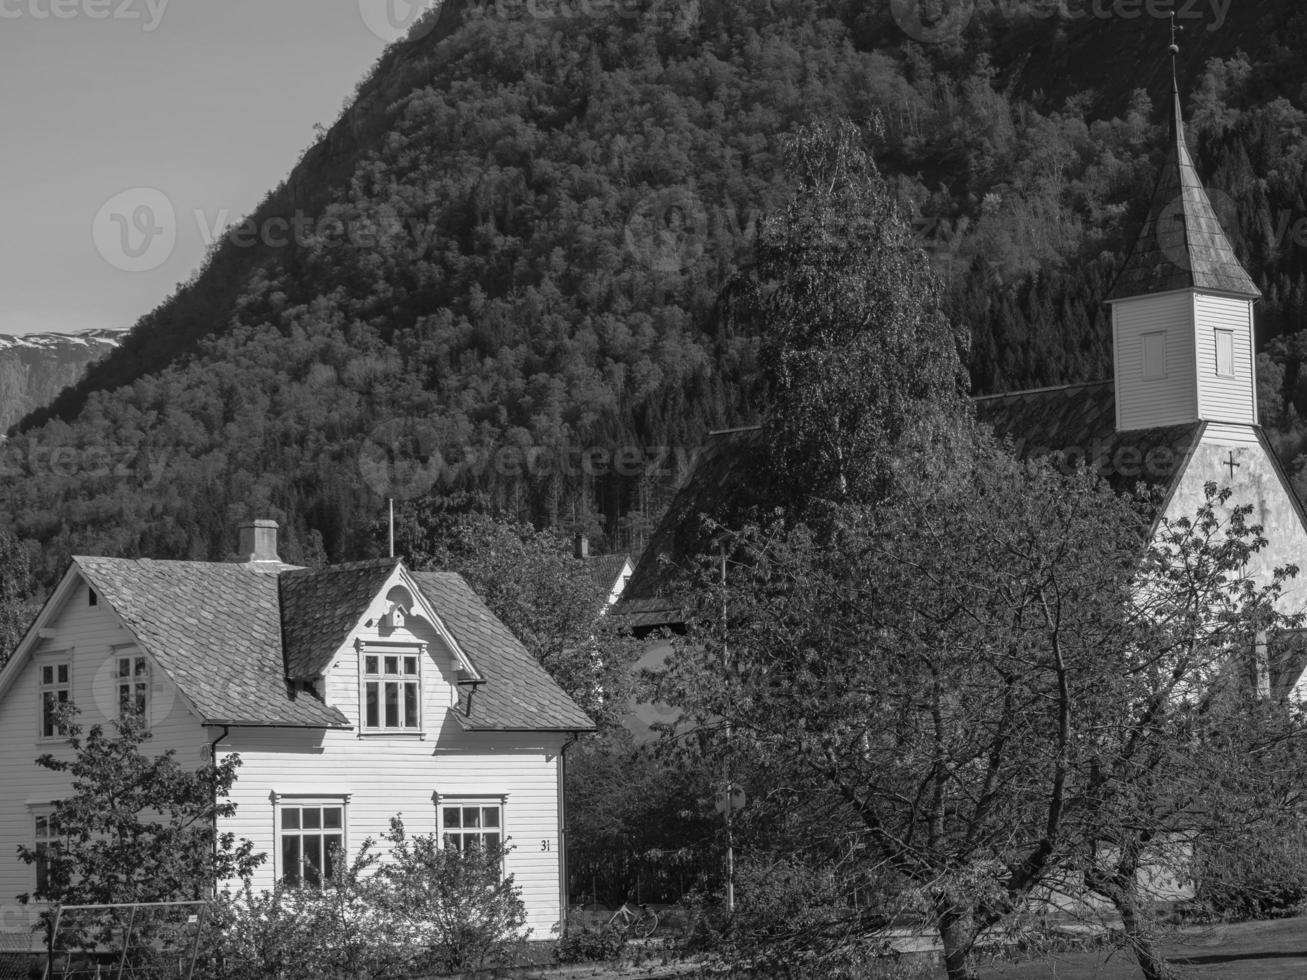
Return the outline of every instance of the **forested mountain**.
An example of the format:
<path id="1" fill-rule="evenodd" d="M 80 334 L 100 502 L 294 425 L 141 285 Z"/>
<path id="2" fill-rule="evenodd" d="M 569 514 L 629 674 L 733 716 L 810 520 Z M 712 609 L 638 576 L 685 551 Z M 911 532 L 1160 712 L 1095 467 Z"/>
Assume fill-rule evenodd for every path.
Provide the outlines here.
<path id="1" fill-rule="evenodd" d="M 69 334 L 43 333 L 16 335 L 0 334 L 0 434 L 29 413 L 50 403 L 64 389 L 79 381 L 89 366 L 114 348 L 124 334 L 122 330 L 92 329 Z"/>
<path id="2" fill-rule="evenodd" d="M 542 524 L 587 530 L 613 547 L 636 547 L 706 430 L 756 419 L 755 337 L 725 329 L 720 304 L 749 255 L 758 218 L 786 198 L 778 138 L 812 117 L 849 117 L 876 134 L 874 153 L 946 280 L 950 315 L 971 329 L 970 369 L 978 392 L 1106 377 L 1110 339 L 1102 298 L 1142 216 L 1164 144 L 1161 100 L 1170 91 L 1167 24 L 1147 18 L 1077 16 L 1090 7 L 979 1 L 958 35 L 923 44 L 901 29 L 903 3 L 822 0 L 648 0 L 586 3 L 447 0 L 432 20 L 384 55 L 338 120 L 248 220 L 214 248 L 206 264 L 79 385 L 24 421 L 9 443 L 21 472 L 0 486 L 0 521 L 39 546 L 46 581 L 75 552 L 216 559 L 230 552 L 238 518 L 275 517 L 285 526 L 283 558 L 305 562 L 362 558 L 379 551 L 383 496 L 411 497 L 477 490 L 482 505 Z M 1307 16 L 1290 0 L 1258 0 L 1187 24 L 1180 70 L 1195 157 L 1245 263 L 1266 294 L 1258 326 L 1264 408 L 1285 460 L 1300 472 L 1307 398 L 1304 255 L 1307 219 Z"/>

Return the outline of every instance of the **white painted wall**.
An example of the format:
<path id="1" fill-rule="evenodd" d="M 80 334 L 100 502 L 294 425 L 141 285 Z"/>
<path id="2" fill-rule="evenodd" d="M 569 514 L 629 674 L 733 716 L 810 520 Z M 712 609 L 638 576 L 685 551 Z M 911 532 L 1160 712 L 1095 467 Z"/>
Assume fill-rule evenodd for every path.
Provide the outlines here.
<path id="1" fill-rule="evenodd" d="M 431 623 L 420 616 L 410 617 L 402 630 L 382 631 L 381 622 L 389 607 L 383 596 L 399 581 L 394 578 L 338 651 L 319 683 L 328 702 L 344 712 L 356 730 L 327 732 L 231 728 L 218 753 L 237 751 L 242 761 L 232 799 L 238 804 L 237 815 L 222 827 L 255 842 L 270 858 L 254 879 L 255 888 L 270 888 L 281 873 L 276 832 L 278 801 L 348 799 L 345 811 L 346 850 L 353 856 L 368 836 L 376 838 L 388 830 L 390 818 L 400 814 L 409 834 L 437 834 L 437 798 L 503 800 L 504 831 L 513 849 L 506 858 L 506 868 L 521 889 L 533 938 L 548 939 L 559 920 L 562 846 L 558 754 L 568 736 L 554 733 L 469 733 L 462 730 L 451 713 L 456 703 L 454 654 Z M 422 669 L 422 729 L 420 734 L 364 734 L 358 646 L 381 642 L 428 646 Z"/>
<path id="2" fill-rule="evenodd" d="M 1189 291 L 1123 299 L 1112 305 L 1117 409 L 1117 428 L 1124 431 L 1183 423 L 1197 417 L 1194 350 L 1193 301 Z M 1164 331 L 1166 338 L 1166 377 L 1154 380 L 1144 380 L 1143 334 Z"/>
<path id="3" fill-rule="evenodd" d="M 1199 417 L 1208 420 L 1249 425 L 1257 424 L 1253 343 L 1253 306 L 1252 301 L 1201 294 L 1194 296 L 1196 365 L 1198 374 L 1198 395 Z M 1219 328 L 1232 332 L 1234 352 L 1233 377 L 1218 376 L 1216 372 L 1216 332 Z"/>
<path id="4" fill-rule="evenodd" d="M 89 606 L 87 586 L 78 578 L 46 627 L 52 635 L 38 644 L 30 660 L 15 663 L 16 676 L 0 704 L 0 787 L 0 907 L 15 903 L 16 896 L 35 887 L 35 869 L 16 858 L 16 846 L 33 843 L 35 807 L 57 800 L 67 792 L 68 779 L 35 765 L 36 756 L 46 753 L 72 758 L 67 741 L 60 738 L 47 739 L 40 736 L 40 668 L 44 663 L 72 662 L 72 701 L 78 706 L 83 727 L 107 723 L 116 716 L 117 698 L 115 683 L 116 657 L 138 650 L 106 605 Z M 153 736 L 145 751 L 175 749 L 182 766 L 197 767 L 203 758 L 203 731 L 175 687 L 155 665 L 152 672 L 151 725 Z"/>

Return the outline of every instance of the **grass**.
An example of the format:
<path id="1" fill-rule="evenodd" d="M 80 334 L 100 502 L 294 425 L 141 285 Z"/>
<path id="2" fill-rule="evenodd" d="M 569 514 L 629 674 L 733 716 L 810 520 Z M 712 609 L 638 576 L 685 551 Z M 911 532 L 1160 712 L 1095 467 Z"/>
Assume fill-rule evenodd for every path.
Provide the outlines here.
<path id="1" fill-rule="evenodd" d="M 1188 928 L 1162 941 L 1161 948 L 1171 966 L 1181 976 L 1198 980 L 1297 980 L 1307 977 L 1307 917 L 1225 925 L 1220 924 Z M 1059 954 L 1020 964 L 994 964 L 982 970 L 982 980 L 1139 980 L 1142 975 L 1132 954 L 1124 949 Z"/>

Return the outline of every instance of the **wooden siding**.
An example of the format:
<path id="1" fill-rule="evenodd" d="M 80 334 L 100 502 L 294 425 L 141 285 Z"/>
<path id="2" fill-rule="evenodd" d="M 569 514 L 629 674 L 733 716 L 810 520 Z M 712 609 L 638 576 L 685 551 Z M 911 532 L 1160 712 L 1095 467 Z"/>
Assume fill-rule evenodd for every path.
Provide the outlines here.
<path id="1" fill-rule="evenodd" d="M 1157 296 L 1148 296 L 1123 300 L 1113 304 L 1114 349 L 1118 429 L 1124 431 L 1183 423 L 1197 417 L 1193 332 L 1194 310 L 1192 296 L 1188 291 Z M 1143 335 L 1160 331 L 1166 335 L 1166 378 L 1154 380 L 1144 380 Z"/>
<path id="2" fill-rule="evenodd" d="M 1195 329 L 1194 336 L 1198 384 L 1198 409 L 1200 419 L 1250 425 L 1257 425 L 1254 360 L 1252 346 L 1252 303 L 1246 300 L 1201 294 L 1195 295 Z M 1233 376 L 1221 377 L 1216 372 L 1216 330 L 1229 330 L 1233 336 Z"/>
<path id="3" fill-rule="evenodd" d="M 384 598 L 403 582 L 397 572 L 337 652 L 319 683 L 328 702 L 341 710 L 355 727 L 353 731 L 304 731 L 231 729 L 218 751 L 239 752 L 241 765 L 233 796 L 238 812 L 223 828 L 255 842 L 270 857 L 254 880 L 255 888 L 270 888 L 279 876 L 275 797 L 337 799 L 346 796 L 346 849 L 353 855 L 367 837 L 380 838 L 393 816 L 402 815 L 408 833 L 437 833 L 437 796 L 504 801 L 504 831 L 513 845 L 505 866 L 521 889 L 534 938 L 547 939 L 560 916 L 560 823 L 557 755 L 568 736 L 554 733 L 471 733 L 463 731 L 451 713 L 456 701 L 456 662 L 440 631 L 415 608 L 401 629 L 385 629 L 383 620 L 392 605 Z M 427 652 L 421 664 L 421 730 L 417 733 L 378 734 L 364 731 L 360 657 L 370 652 L 413 650 L 423 644 Z"/>
<path id="4" fill-rule="evenodd" d="M 139 651 L 111 611 L 105 605 L 89 606 L 86 585 L 79 580 L 45 627 L 54 635 L 40 642 L 30 659 L 16 665 L 18 673 L 0 704 L 0 783 L 5 789 L 0 802 L 0 907 L 35 886 L 35 870 L 15 857 L 18 843 L 30 845 L 34 829 L 34 805 L 56 801 L 68 791 L 68 780 L 34 764 L 36 756 L 46 753 L 71 756 L 65 740 L 40 738 L 40 669 L 43 663 L 71 662 L 71 700 L 79 707 L 79 722 L 85 727 L 109 722 L 116 714 L 117 697 L 115 683 L 116 657 Z M 188 767 L 199 766 L 204 752 L 203 732 L 174 685 L 152 664 L 150 700 L 152 739 L 146 751 L 177 750 L 179 762 Z"/>

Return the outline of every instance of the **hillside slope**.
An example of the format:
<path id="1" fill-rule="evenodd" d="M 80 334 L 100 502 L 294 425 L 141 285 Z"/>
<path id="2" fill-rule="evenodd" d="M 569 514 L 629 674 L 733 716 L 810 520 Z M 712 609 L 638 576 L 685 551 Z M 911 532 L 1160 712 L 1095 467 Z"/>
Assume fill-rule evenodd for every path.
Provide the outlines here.
<path id="1" fill-rule="evenodd" d="M 211 559 L 230 552 L 237 518 L 272 515 L 286 525 L 284 558 L 362 558 L 381 547 L 375 520 L 388 495 L 405 500 L 475 490 L 487 505 L 542 523 L 580 527 L 625 548 L 637 542 L 708 429 L 756 418 L 752 338 L 723 329 L 716 311 L 722 288 L 746 265 L 755 222 L 788 193 L 779 162 L 781 137 L 815 115 L 884 121 L 874 150 L 950 286 L 950 312 L 972 330 L 971 368 L 979 391 L 1102 377 L 1109 347 L 1101 299 L 1148 193 L 1161 140 L 1156 71 L 1087 74 L 1115 82 L 1110 91 L 1049 95 L 1074 86 L 1075 43 L 1100 51 L 1115 38 L 1146 48 L 1138 22 L 1077 23 L 979 8 L 960 38 L 934 45 L 913 44 L 895 27 L 890 6 L 821 0 L 699 0 L 695 3 L 478 5 L 448 0 L 432 30 L 387 52 L 348 110 L 252 217 L 256 231 L 278 216 L 306 229 L 285 247 L 221 245 L 199 276 L 141 322 L 124 345 L 49 409 L 28 417 L 14 442 L 82 454 L 108 444 L 130 462 L 125 475 L 25 473 L 0 488 L 0 518 L 43 547 L 48 577 L 71 550 Z M 1234 237 L 1266 291 L 1264 344 L 1269 350 L 1267 395 L 1287 433 L 1307 399 L 1297 388 L 1302 254 L 1258 230 L 1304 200 L 1302 16 L 1279 0 L 1262 0 L 1193 48 L 1221 57 L 1188 87 L 1200 168 L 1236 201 Z M 1242 61 L 1228 43 L 1261 17 L 1276 26 Z M 1268 101 L 1265 78 L 1283 79 Z"/>

